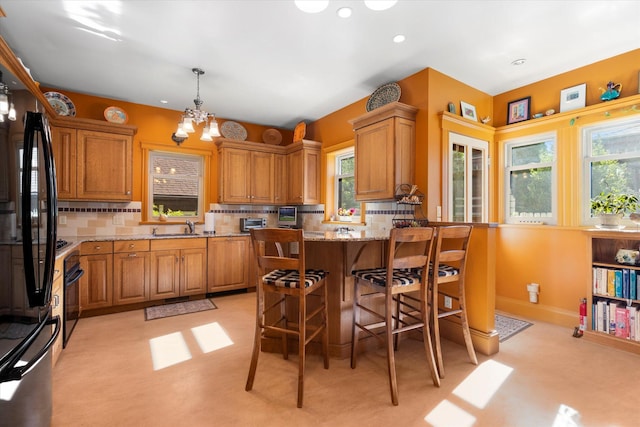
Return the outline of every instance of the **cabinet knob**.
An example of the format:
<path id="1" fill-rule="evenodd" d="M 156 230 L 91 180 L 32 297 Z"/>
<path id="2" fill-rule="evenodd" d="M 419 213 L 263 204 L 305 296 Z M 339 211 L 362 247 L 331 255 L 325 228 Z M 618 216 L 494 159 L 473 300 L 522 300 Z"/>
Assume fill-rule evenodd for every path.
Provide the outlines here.
<path id="1" fill-rule="evenodd" d="M 130 244 L 129 246 L 130 248 L 134 248 L 136 246 L 134 244 Z"/>
<path id="2" fill-rule="evenodd" d="M 125 191 L 127 192 L 124 194 L 129 195 L 131 194 L 131 191 Z"/>
<path id="3" fill-rule="evenodd" d="M 101 246 L 95 246 L 94 249 L 96 250 L 100 250 L 101 248 Z"/>

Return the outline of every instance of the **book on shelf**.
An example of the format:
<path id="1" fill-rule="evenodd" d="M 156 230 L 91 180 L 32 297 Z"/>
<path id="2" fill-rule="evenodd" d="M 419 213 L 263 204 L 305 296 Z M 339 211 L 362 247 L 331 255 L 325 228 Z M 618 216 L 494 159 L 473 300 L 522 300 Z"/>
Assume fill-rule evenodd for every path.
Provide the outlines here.
<path id="1" fill-rule="evenodd" d="M 632 269 L 630 271 L 629 281 L 630 283 L 630 294 L 629 298 L 635 301 L 638 297 L 637 286 L 638 288 L 637 275 L 636 270 Z"/>
<path id="2" fill-rule="evenodd" d="M 615 291 L 614 296 L 620 298 L 624 297 L 623 296 L 623 286 L 622 271 L 620 270 L 614 270 L 615 280 Z"/>
<path id="3" fill-rule="evenodd" d="M 609 325 L 608 330 L 607 332 L 611 335 L 615 335 L 617 326 L 616 313 L 619 306 L 617 302 L 611 301 L 613 302 L 609 302 L 608 307 L 609 308 L 608 313 L 608 319 Z"/>
<path id="4" fill-rule="evenodd" d="M 638 331 L 636 322 L 637 312 L 637 308 L 634 306 L 627 306 L 626 308 L 629 314 L 629 340 L 639 341 L 637 334 Z"/>
<path id="5" fill-rule="evenodd" d="M 628 269 L 622 269 L 621 276 L 622 274 L 622 298 L 630 299 L 630 270 Z"/>
<path id="6" fill-rule="evenodd" d="M 607 269 L 607 290 L 605 293 L 606 295 L 615 296 L 615 270 L 611 269 Z"/>
<path id="7" fill-rule="evenodd" d="M 616 306 L 615 311 L 615 336 L 619 338 L 628 339 L 629 337 L 629 312 L 626 307 Z"/>

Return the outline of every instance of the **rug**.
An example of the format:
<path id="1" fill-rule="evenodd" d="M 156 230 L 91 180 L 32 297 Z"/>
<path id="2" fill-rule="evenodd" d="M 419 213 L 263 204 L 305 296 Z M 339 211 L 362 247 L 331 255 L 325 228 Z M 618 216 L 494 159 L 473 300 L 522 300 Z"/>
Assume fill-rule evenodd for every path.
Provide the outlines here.
<path id="1" fill-rule="evenodd" d="M 200 299 L 202 300 L 197 300 L 175 303 L 156 306 L 145 308 L 145 320 L 151 320 L 168 317 L 216 309 L 218 308 L 213 302 L 208 299 Z"/>
<path id="2" fill-rule="evenodd" d="M 532 326 L 532 323 L 517 319 L 497 314 L 495 314 L 495 328 L 499 335 L 499 342 L 502 342 L 531 326 Z"/>

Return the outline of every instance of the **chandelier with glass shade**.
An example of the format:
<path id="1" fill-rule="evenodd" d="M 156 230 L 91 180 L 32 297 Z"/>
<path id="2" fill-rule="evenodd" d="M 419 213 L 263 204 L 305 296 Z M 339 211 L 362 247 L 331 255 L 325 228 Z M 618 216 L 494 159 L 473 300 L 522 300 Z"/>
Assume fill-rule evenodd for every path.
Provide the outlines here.
<path id="1" fill-rule="evenodd" d="M 212 138 L 221 136 L 215 116 L 215 115 L 201 109 L 203 102 L 200 97 L 199 92 L 199 82 L 200 76 L 204 74 L 203 70 L 199 68 L 193 68 L 192 71 L 197 77 L 197 95 L 195 100 L 194 98 L 195 109 L 186 107 L 179 123 L 176 131 L 172 136 L 173 140 L 179 145 L 188 137 L 190 133 L 194 133 L 195 129 L 194 124 L 198 125 L 204 122 L 205 124 L 200 140 L 205 141 L 212 141 Z"/>
<path id="2" fill-rule="evenodd" d="M 5 114 L 8 120 L 12 121 L 16 121 L 16 111 L 13 102 L 10 102 L 9 97 L 10 94 L 8 85 L 3 82 L 3 76 L 0 70 L 0 122 L 5 122 Z"/>

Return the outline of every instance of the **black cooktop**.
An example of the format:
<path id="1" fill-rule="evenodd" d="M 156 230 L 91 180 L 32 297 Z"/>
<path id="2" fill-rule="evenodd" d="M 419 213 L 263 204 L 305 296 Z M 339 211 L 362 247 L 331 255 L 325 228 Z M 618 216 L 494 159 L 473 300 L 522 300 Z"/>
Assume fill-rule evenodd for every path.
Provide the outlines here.
<path id="1" fill-rule="evenodd" d="M 56 250 L 59 250 L 65 247 L 69 244 L 69 242 L 65 240 L 57 240 L 56 243 Z"/>

